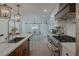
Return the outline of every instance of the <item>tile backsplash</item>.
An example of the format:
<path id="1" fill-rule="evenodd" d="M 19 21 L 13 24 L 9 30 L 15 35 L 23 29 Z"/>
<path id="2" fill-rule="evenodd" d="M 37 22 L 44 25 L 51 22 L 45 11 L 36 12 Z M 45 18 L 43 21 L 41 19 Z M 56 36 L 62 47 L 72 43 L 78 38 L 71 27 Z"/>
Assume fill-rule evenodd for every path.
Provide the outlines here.
<path id="1" fill-rule="evenodd" d="M 76 24 L 71 23 L 67 23 L 66 26 L 66 30 L 65 34 L 73 37 L 76 37 Z"/>

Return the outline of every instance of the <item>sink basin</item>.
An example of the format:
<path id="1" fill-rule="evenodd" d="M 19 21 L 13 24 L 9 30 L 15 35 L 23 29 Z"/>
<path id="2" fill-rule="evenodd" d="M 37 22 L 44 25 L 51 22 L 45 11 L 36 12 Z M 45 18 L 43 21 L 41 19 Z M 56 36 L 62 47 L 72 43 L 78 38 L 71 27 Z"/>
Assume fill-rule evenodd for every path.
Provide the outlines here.
<path id="1" fill-rule="evenodd" d="M 13 39 L 8 41 L 8 43 L 16 43 L 20 41 L 26 37 L 16 37 L 14 38 Z"/>
<path id="2" fill-rule="evenodd" d="M 8 40 L 0 43 L 16 43 L 20 41 L 26 37 L 16 37 L 14 38 L 13 39 L 8 41 Z"/>

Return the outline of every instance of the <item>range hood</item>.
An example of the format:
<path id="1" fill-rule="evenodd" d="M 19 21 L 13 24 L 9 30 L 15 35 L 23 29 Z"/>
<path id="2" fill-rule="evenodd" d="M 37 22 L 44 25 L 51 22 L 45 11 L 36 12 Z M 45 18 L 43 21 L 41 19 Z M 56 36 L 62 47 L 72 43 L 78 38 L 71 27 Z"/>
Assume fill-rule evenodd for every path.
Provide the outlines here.
<path id="1" fill-rule="evenodd" d="M 62 10 L 59 10 L 55 16 L 55 19 L 60 20 L 69 19 L 77 17 L 76 16 L 76 4 L 74 3 L 68 3 L 70 4 L 66 4 L 63 8 L 59 8 Z"/>

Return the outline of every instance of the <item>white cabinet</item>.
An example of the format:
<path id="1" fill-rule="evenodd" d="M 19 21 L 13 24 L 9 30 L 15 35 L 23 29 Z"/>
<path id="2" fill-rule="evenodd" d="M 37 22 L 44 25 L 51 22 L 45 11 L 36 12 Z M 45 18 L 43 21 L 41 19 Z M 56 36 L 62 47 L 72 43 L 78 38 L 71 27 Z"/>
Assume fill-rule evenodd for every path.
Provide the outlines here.
<path id="1" fill-rule="evenodd" d="M 67 55 L 71 56 L 72 55 L 70 51 L 65 47 L 63 45 L 62 50 L 62 56 L 67 56 Z"/>
<path id="2" fill-rule="evenodd" d="M 69 56 L 67 55 L 71 56 L 75 56 L 75 43 L 63 43 L 62 46 L 62 56 Z"/>

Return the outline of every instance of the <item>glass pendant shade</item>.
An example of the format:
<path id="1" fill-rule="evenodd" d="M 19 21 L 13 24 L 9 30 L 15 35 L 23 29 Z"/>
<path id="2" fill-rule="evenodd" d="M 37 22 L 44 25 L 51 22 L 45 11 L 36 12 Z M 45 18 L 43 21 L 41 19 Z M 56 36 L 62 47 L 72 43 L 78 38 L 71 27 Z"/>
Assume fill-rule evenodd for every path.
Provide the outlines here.
<path id="1" fill-rule="evenodd" d="M 16 21 L 19 22 L 21 21 L 19 20 L 23 17 L 19 14 L 16 14 L 15 17 Z"/>
<path id="2" fill-rule="evenodd" d="M 19 9 L 20 5 L 17 5 L 18 10 L 16 15 L 15 13 L 15 19 L 17 22 L 21 22 L 20 21 L 22 17 L 20 13 L 19 14 Z"/>
<path id="3" fill-rule="evenodd" d="M 5 19 L 10 18 L 11 18 L 12 10 L 12 8 L 5 4 L 1 4 L 3 5 L 0 5 L 0 18 L 7 18 Z"/>

